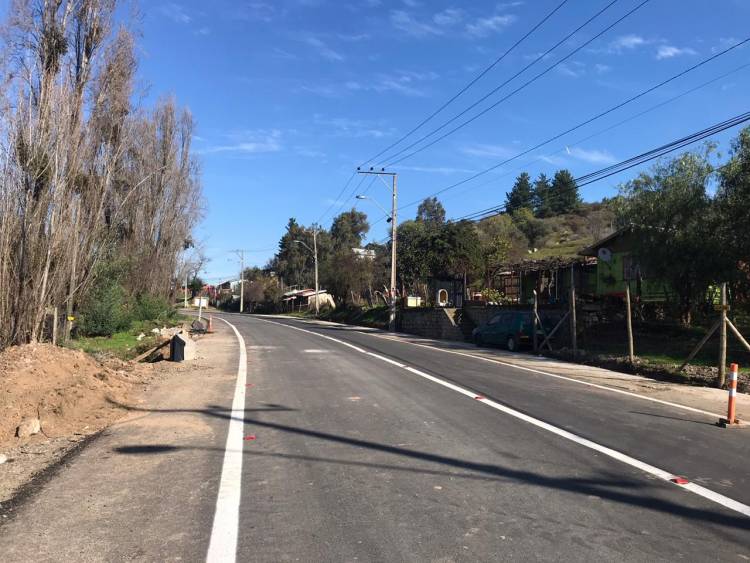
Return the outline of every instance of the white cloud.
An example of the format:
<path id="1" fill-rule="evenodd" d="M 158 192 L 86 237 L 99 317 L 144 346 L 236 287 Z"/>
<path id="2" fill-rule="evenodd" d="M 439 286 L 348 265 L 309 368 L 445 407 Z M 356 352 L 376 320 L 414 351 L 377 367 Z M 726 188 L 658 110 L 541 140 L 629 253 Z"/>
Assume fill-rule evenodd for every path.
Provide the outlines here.
<path id="1" fill-rule="evenodd" d="M 454 8 L 448 8 L 433 15 L 433 20 L 435 24 L 446 27 L 455 25 L 461 22 L 464 18 L 464 14 L 462 10 Z"/>
<path id="2" fill-rule="evenodd" d="M 585 75 L 585 64 L 581 62 L 576 61 L 572 61 L 568 63 L 561 63 L 556 67 L 556 71 L 564 76 L 575 78 Z"/>
<path id="3" fill-rule="evenodd" d="M 351 119 L 343 117 L 327 118 L 321 115 L 317 114 L 313 117 L 315 125 L 326 129 L 329 134 L 336 137 L 362 138 L 366 137 L 375 138 L 382 138 L 392 134 L 392 130 L 382 127 L 381 124 L 364 120 Z"/>
<path id="4" fill-rule="evenodd" d="M 516 154 L 518 150 L 511 149 L 501 145 L 483 144 L 473 144 L 460 149 L 462 153 L 472 156 L 500 158 L 508 158 Z"/>
<path id="5" fill-rule="evenodd" d="M 493 33 L 496 33 L 510 25 L 516 20 L 516 17 L 512 15 L 497 15 L 478 19 L 473 22 L 466 25 L 466 32 L 475 37 L 485 37 Z"/>
<path id="6" fill-rule="evenodd" d="M 633 50 L 639 47 L 646 45 L 651 42 L 641 36 L 633 34 L 628 34 L 626 35 L 620 36 L 608 44 L 607 51 L 611 53 L 620 53 L 627 50 Z"/>
<path id="7" fill-rule="evenodd" d="M 594 164 L 612 164 L 617 162 L 614 156 L 607 151 L 593 149 L 589 150 L 578 147 L 566 147 L 566 153 L 570 156 L 579 160 Z"/>
<path id="8" fill-rule="evenodd" d="M 693 49 L 688 47 L 682 48 L 670 45 L 662 45 L 657 48 L 656 59 L 659 60 L 668 59 L 684 55 L 695 55 L 698 53 Z"/>
<path id="9" fill-rule="evenodd" d="M 357 34 L 338 34 L 337 36 L 340 40 L 348 42 L 356 42 L 365 41 L 371 39 L 371 35 L 367 33 L 361 33 Z"/>
<path id="10" fill-rule="evenodd" d="M 282 150 L 281 141 L 281 132 L 278 130 L 258 131 L 228 135 L 239 140 L 231 144 L 212 146 L 197 152 L 201 154 L 232 153 L 245 154 L 253 154 L 278 152 Z"/>
<path id="11" fill-rule="evenodd" d="M 728 48 L 740 42 L 740 40 L 734 37 L 723 37 L 718 40 L 718 44 L 712 47 L 711 50 L 712 53 L 715 53 L 726 50 Z"/>
<path id="12" fill-rule="evenodd" d="M 312 36 L 308 36 L 303 41 L 317 50 L 321 57 L 331 61 L 340 62 L 345 60 L 345 56 L 329 47 L 320 39 Z"/>
<path id="13" fill-rule="evenodd" d="M 390 14 L 390 21 L 394 28 L 407 34 L 416 37 L 423 37 L 431 35 L 442 35 L 442 30 L 430 24 L 418 21 L 410 14 L 402 10 L 393 10 Z"/>
<path id="14" fill-rule="evenodd" d="M 160 12 L 165 16 L 173 20 L 175 23 L 188 24 L 192 21 L 192 17 L 188 14 L 182 6 L 174 2 L 170 2 L 160 6 Z"/>
<path id="15" fill-rule="evenodd" d="M 594 65 L 594 67 L 595 71 L 599 74 L 603 74 L 608 72 L 612 70 L 611 66 L 604 64 L 598 63 Z"/>
<path id="16" fill-rule="evenodd" d="M 496 9 L 499 11 L 503 11 L 512 8 L 520 7 L 526 3 L 522 1 L 513 1 L 511 2 L 506 2 L 500 3 L 496 5 Z"/>

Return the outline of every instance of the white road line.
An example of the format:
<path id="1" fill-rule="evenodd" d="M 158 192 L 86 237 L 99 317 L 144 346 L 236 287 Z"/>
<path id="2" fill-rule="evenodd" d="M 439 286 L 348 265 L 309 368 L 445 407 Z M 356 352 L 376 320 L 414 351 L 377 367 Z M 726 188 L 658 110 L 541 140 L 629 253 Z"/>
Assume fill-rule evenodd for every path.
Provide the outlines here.
<path id="1" fill-rule="evenodd" d="M 257 319 L 267 322 L 327 339 L 357 350 L 364 354 L 389 363 L 474 400 L 522 421 L 595 451 L 642 471 L 675 486 L 688 491 L 743 515 L 750 517 L 750 506 L 744 504 L 699 485 L 692 483 L 685 485 L 678 485 L 671 482 L 675 475 L 652 465 L 553 425 L 481 396 L 470 390 L 395 361 L 389 358 L 355 347 L 344 341 L 308 330 L 282 323 L 275 322 L 263 319 Z"/>
<path id="2" fill-rule="evenodd" d="M 545 376 L 611 392 L 677 408 L 683 410 L 702 414 L 715 419 L 721 418 L 725 416 L 696 408 L 668 401 L 646 396 L 636 393 L 585 381 L 570 377 L 552 373 L 537 369 L 518 365 L 491 358 L 476 355 L 466 352 L 461 352 L 393 338 L 385 335 L 381 335 L 370 331 L 365 331 L 355 330 L 357 332 L 393 342 L 401 343 L 440 352 L 471 358 L 478 360 Z M 307 321 L 302 321 L 312 324 L 315 322 Z"/>
<path id="3" fill-rule="evenodd" d="M 239 348 L 239 362 L 222 470 L 209 546 L 206 561 L 210 563 L 232 563 L 236 561 L 237 542 L 239 530 L 239 516 L 243 454 L 242 442 L 243 443 L 245 396 L 247 369 L 247 357 L 244 339 L 235 326 L 224 319 L 217 317 L 231 327 L 237 337 Z"/>

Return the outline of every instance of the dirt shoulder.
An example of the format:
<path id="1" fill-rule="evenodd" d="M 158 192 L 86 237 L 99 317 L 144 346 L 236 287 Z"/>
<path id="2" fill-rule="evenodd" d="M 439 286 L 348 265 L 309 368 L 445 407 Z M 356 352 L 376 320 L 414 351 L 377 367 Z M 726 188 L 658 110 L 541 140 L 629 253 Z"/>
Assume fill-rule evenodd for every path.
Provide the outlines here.
<path id="1" fill-rule="evenodd" d="M 5 462 L 0 464 L 0 512 L 31 481 L 43 475 L 48 468 L 59 463 L 104 429 L 128 414 L 128 406 L 136 406 L 153 384 L 164 380 L 188 368 L 189 364 L 162 362 L 151 364 L 140 364 L 113 359 L 97 359 L 82 351 L 63 348 L 45 344 L 36 344 L 9 348 L 0 354 L 0 441 L 0 456 L 4 456 Z M 19 426 L 26 424 L 33 428 L 39 420 L 38 432 L 28 436 L 18 432 Z"/>

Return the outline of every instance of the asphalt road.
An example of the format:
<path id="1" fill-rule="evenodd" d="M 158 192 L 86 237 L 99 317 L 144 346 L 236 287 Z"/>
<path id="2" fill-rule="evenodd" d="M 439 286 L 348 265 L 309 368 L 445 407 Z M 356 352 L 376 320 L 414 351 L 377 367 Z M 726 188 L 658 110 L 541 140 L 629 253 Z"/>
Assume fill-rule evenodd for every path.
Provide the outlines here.
<path id="1" fill-rule="evenodd" d="M 688 479 L 739 502 L 750 503 L 748 472 L 749 434 L 716 429 L 709 417 L 502 366 L 393 341 L 342 327 L 312 325 L 301 321 L 228 316 L 244 336 L 249 350 L 248 381 L 255 384 L 247 396 L 246 431 L 257 437 L 245 445 L 237 559 L 251 561 L 365 561 L 632 560 L 745 560 L 750 557 L 750 519 L 717 503 L 515 417 L 499 411 L 397 365 L 393 361 L 474 392 L 550 424 Z M 320 335 L 338 339 L 380 356 L 369 355 Z"/>
<path id="2" fill-rule="evenodd" d="M 457 562 L 522 560 L 567 561 L 745 561 L 750 559 L 750 518 L 741 514 L 750 503 L 750 431 L 717 429 L 712 417 L 474 358 L 384 338 L 383 334 L 287 319 L 222 314 L 239 332 L 216 320 L 217 333 L 204 343 L 213 355 L 166 383 L 125 421 L 114 426 L 69 463 L 0 528 L 0 561 L 204 561 L 303 562 Z M 676 485 L 659 477 L 659 471 L 687 477 L 691 485 Z M 241 363 L 238 342 L 243 339 L 248 362 Z"/>

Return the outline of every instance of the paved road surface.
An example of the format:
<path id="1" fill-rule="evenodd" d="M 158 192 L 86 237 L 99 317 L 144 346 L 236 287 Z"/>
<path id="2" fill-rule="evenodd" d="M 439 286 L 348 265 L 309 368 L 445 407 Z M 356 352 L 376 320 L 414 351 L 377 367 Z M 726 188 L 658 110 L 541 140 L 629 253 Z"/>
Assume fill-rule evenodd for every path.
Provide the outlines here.
<path id="1" fill-rule="evenodd" d="M 245 415 L 231 412 L 233 386 L 227 378 L 203 392 L 210 396 L 192 415 L 204 418 L 214 431 L 210 438 L 159 442 L 125 434 L 117 445 L 104 442 L 115 454 L 135 460 L 180 454 L 202 483 L 191 504 L 182 500 L 192 474 L 163 462 L 160 471 L 163 479 L 177 481 L 171 490 L 155 489 L 147 478 L 136 504 L 171 505 L 159 519 L 131 523 L 129 530 L 102 534 L 97 540 L 107 545 L 105 560 L 204 560 L 209 541 L 220 548 L 236 536 L 238 561 L 494 561 L 517 560 L 600 561 L 714 560 L 743 561 L 750 559 L 750 519 L 739 512 L 750 504 L 750 433 L 719 430 L 707 416 L 466 357 L 423 348 L 342 327 L 282 319 L 226 315 L 243 336 L 248 353 Z M 234 478 L 224 449 L 231 418 L 250 439 L 234 445 L 243 466 Z M 698 494 L 658 478 L 649 467 L 633 467 L 634 460 L 703 485 Z M 55 542 L 84 542 L 70 519 L 64 533 L 45 530 L 47 553 Z M 162 535 L 170 548 L 155 552 L 153 536 L 181 522 L 193 532 L 186 537 Z M 0 531 L 28 541 L 34 534 L 19 535 L 24 524 L 35 520 L 23 512 Z M 234 522 L 235 530 L 210 526 L 221 476 L 222 490 L 218 521 Z M 140 531 L 146 537 L 142 551 L 134 552 L 131 543 Z M 240 499 L 236 522 L 231 514 L 232 494 Z M 630 465 L 607 454 L 607 447 L 625 455 Z M 95 547 L 80 560 L 97 560 Z M 43 494 L 34 502 L 53 502 Z M 45 493 L 54 493 L 54 481 Z M 22 561 L 23 550 L 13 552 Z"/>

